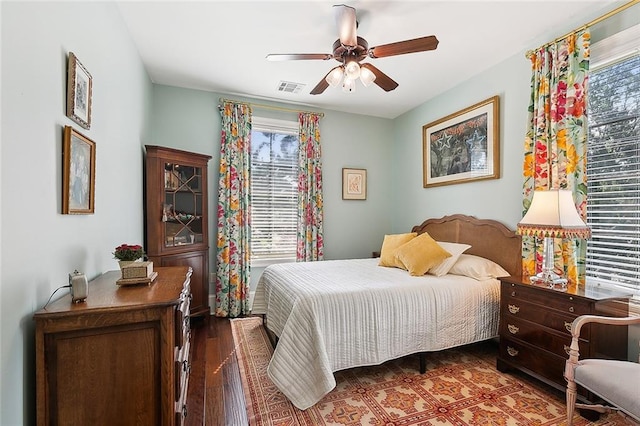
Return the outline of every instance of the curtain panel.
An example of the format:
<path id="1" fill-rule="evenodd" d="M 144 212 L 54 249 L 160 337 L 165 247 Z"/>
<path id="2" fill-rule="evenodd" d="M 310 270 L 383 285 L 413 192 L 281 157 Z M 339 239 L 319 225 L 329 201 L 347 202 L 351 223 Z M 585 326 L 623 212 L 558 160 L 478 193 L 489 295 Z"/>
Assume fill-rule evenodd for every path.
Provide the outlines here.
<path id="1" fill-rule="evenodd" d="M 320 114 L 308 113 L 299 113 L 299 136 L 298 187 L 297 232 L 297 246 L 296 261 L 315 261 L 323 259 L 323 207 L 322 184 L 322 167 L 319 122 Z"/>
<path id="2" fill-rule="evenodd" d="M 221 132 L 217 222 L 217 233 L 215 307 L 215 316 L 236 317 L 248 313 L 249 286 L 250 278 L 250 163 L 251 109 L 249 105 L 240 103 L 224 102 L 221 111 Z"/>
<path id="3" fill-rule="evenodd" d="M 528 127 L 525 138 L 523 176 L 523 216 L 527 211 L 532 199 L 534 190 L 567 189 L 572 191 L 577 210 L 586 222 L 587 181 L 586 170 L 587 142 L 587 125 L 586 108 L 590 39 L 589 28 L 574 33 L 559 41 L 542 47 L 530 54 L 532 70 L 530 104 L 528 110 Z M 583 283 L 585 275 L 586 240 L 554 239 L 554 255 L 556 268 L 573 283 Z M 527 276 L 536 274 L 541 271 L 543 239 L 523 236 L 522 255 L 523 274 Z"/>

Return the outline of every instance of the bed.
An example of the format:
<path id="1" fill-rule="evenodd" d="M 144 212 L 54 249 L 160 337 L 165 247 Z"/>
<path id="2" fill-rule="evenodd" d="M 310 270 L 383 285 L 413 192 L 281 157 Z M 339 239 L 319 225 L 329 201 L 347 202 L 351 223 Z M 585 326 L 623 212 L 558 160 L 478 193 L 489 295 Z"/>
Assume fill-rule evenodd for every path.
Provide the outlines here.
<path id="1" fill-rule="evenodd" d="M 267 267 L 258 281 L 251 314 L 263 315 L 265 328 L 278 339 L 267 372 L 272 381 L 296 407 L 303 410 L 312 406 L 336 386 L 333 372 L 359 366 L 374 365 L 411 354 L 437 351 L 490 339 L 498 335 L 499 281 L 492 276 L 469 277 L 457 267 L 470 260 L 474 262 L 486 259 L 501 266 L 504 274 L 517 275 L 521 274 L 520 237 L 504 225 L 494 220 L 481 220 L 467 215 L 451 215 L 436 219 L 429 219 L 411 229 L 420 236 L 425 232 L 436 241 L 470 245 L 451 270 L 454 274 L 413 276 L 403 269 L 379 266 L 376 258 L 278 264 Z"/>

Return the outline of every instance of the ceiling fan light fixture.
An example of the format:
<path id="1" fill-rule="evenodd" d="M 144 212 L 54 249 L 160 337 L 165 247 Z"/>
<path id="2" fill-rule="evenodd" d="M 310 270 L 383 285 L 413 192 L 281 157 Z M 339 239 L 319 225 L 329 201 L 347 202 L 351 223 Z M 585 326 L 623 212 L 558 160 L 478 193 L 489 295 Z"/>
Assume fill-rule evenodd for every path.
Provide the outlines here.
<path id="1" fill-rule="evenodd" d="M 360 79 L 363 85 L 366 87 L 370 86 L 374 81 L 376 79 L 376 75 L 369 69 L 366 67 L 360 67 Z"/>
<path id="2" fill-rule="evenodd" d="M 346 62 L 345 68 L 345 72 L 346 76 L 350 79 L 355 80 L 360 76 L 360 72 L 361 72 L 360 66 L 357 61 L 353 60 Z"/>
<path id="3" fill-rule="evenodd" d="M 336 87 L 341 83 L 344 73 L 344 68 L 343 66 L 339 66 L 334 68 L 333 68 L 326 77 L 325 79 L 328 84 L 332 87 Z"/>
<path id="4" fill-rule="evenodd" d="M 355 91 L 355 80 L 350 78 L 347 75 L 344 80 L 342 87 L 342 91 L 346 93 L 351 93 Z"/>

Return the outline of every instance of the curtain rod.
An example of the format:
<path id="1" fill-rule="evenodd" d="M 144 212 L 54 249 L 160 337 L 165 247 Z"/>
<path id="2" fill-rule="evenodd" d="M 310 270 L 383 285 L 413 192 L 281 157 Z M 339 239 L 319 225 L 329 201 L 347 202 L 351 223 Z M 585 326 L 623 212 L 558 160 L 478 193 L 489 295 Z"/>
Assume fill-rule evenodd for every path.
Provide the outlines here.
<path id="1" fill-rule="evenodd" d="M 218 99 L 221 102 L 228 102 L 239 103 L 247 105 L 253 107 L 263 109 L 275 110 L 279 111 L 299 113 L 310 113 L 318 115 L 321 117 L 324 117 L 324 113 L 320 113 L 312 111 L 305 111 L 287 108 L 256 103 L 240 102 L 235 100 L 223 98 L 222 97 Z"/>
<path id="2" fill-rule="evenodd" d="M 640 2 L 640 0 L 634 0 L 622 5 L 615 9 L 585 24 L 562 36 L 557 38 L 550 42 L 544 44 L 535 50 L 543 49 L 553 44 L 565 39 L 576 32 L 592 26 L 613 16 L 619 13 Z M 534 53 L 534 50 L 527 51 L 525 56 L 528 58 Z"/>

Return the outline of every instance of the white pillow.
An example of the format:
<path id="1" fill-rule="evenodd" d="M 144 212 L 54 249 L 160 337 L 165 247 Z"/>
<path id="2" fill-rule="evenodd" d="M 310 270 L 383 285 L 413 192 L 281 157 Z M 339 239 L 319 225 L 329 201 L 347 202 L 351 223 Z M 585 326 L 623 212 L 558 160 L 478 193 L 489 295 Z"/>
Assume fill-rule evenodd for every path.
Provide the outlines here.
<path id="1" fill-rule="evenodd" d="M 471 245 L 465 244 L 446 242 L 440 242 L 436 242 L 444 249 L 452 255 L 445 259 L 438 264 L 429 269 L 428 274 L 434 275 L 439 277 L 447 274 L 457 261 L 461 254 L 468 249 L 471 248 Z"/>
<path id="2" fill-rule="evenodd" d="M 450 274 L 467 276 L 479 280 L 486 280 L 488 279 L 509 276 L 510 274 L 499 265 L 496 263 L 488 259 L 473 255 L 465 254 L 461 254 L 457 262 L 453 265 L 449 271 Z"/>

